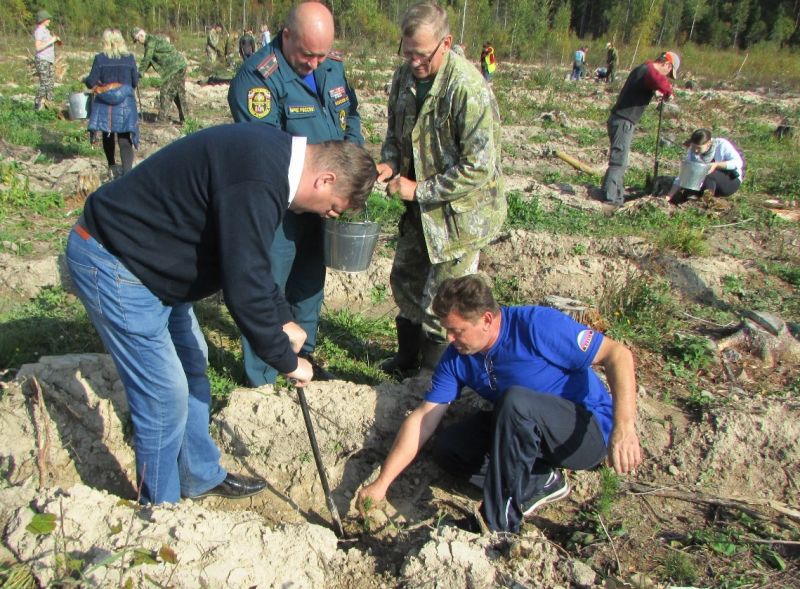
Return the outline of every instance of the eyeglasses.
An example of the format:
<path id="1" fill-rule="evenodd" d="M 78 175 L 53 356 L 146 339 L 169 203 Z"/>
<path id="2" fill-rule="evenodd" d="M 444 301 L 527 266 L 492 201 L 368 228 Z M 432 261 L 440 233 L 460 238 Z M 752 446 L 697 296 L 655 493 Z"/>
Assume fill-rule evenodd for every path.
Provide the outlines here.
<path id="1" fill-rule="evenodd" d="M 445 37 L 443 37 L 438 43 L 433 51 L 427 56 L 411 53 L 402 52 L 402 38 L 398 50 L 398 55 L 404 60 L 412 64 L 415 63 L 420 66 L 426 66 L 430 64 L 444 41 Z"/>
<path id="2" fill-rule="evenodd" d="M 496 377 L 491 356 L 488 354 L 486 354 L 484 360 L 484 365 L 487 372 L 490 387 L 493 392 L 497 392 L 498 386 Z"/>

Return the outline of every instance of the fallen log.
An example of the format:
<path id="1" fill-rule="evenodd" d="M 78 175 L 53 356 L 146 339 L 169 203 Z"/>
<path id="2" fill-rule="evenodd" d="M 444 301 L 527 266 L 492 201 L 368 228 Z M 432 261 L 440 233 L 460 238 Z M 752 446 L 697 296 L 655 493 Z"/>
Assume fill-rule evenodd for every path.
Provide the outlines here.
<path id="1" fill-rule="evenodd" d="M 556 151 L 554 155 L 577 169 L 586 173 L 598 176 L 602 176 L 604 172 L 598 170 L 584 163 L 572 156 L 561 151 Z"/>

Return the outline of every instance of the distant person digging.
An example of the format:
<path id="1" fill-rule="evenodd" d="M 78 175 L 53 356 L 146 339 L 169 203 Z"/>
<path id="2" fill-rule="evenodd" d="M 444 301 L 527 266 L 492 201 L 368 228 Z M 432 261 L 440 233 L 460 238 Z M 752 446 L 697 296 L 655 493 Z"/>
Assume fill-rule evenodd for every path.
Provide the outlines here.
<path id="1" fill-rule="evenodd" d="M 682 176 L 676 177 L 667 196 L 671 204 L 678 205 L 683 203 L 693 196 L 701 196 L 707 192 L 716 197 L 728 197 L 734 194 L 740 187 L 744 178 L 744 162 L 742 156 L 728 139 L 712 137 L 710 129 L 701 128 L 694 131 L 691 136 L 684 144 L 688 149 L 684 162 L 698 166 L 694 171 L 698 170 L 705 175 L 699 183 L 699 187 L 695 188 L 682 186 L 682 179 L 686 183 L 689 179 Z M 687 170 L 693 171 L 690 165 Z"/>
<path id="2" fill-rule="evenodd" d="M 640 65 L 629 74 L 607 121 L 607 127 L 610 143 L 608 165 L 601 188 L 604 200 L 613 205 L 620 206 L 624 204 L 624 178 L 634 132 L 638 123 L 652 99 L 657 96 L 664 101 L 669 100 L 673 95 L 673 89 L 668 77 L 674 80 L 681 63 L 679 56 L 675 52 L 667 51 L 654 60 Z"/>

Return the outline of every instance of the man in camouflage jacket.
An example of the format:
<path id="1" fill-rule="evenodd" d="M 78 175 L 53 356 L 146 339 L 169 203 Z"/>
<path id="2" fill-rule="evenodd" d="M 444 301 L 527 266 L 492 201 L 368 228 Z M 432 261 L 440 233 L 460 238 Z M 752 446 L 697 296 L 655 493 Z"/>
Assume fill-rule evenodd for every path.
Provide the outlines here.
<path id="1" fill-rule="evenodd" d="M 407 209 L 400 220 L 398 241 L 389 283 L 400 312 L 396 320 L 398 333 L 398 353 L 381 366 L 386 372 L 402 377 L 413 373 L 419 366 L 420 353 L 425 367 L 433 367 L 446 345 L 443 332 L 431 308 L 431 302 L 440 284 L 447 278 L 467 275 L 477 271 L 480 250 L 496 236 L 506 216 L 500 161 L 500 116 L 494 96 L 476 68 L 464 58 L 451 52 L 452 41 L 445 11 L 434 3 L 421 3 L 409 8 L 403 19 L 401 53 L 405 61 L 394 74 L 388 108 L 388 127 L 378 166 L 378 180 L 388 181 L 387 193 L 404 201 Z"/>
<path id="2" fill-rule="evenodd" d="M 135 28 L 130 32 L 134 42 L 144 44 L 144 55 L 138 69 L 141 76 L 151 65 L 162 79 L 159 97 L 159 108 L 156 121 L 161 122 L 166 121 L 171 101 L 173 100 L 178 109 L 180 122 L 183 123 L 188 115 L 188 109 L 185 90 L 185 77 L 187 64 L 184 58 L 166 37 L 150 34 L 140 28 Z"/>

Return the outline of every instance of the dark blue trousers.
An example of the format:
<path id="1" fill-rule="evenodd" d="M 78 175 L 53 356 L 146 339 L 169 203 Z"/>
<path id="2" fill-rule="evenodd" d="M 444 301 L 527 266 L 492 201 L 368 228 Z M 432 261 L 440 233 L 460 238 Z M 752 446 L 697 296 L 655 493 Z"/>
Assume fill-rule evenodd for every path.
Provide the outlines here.
<path id="1" fill-rule="evenodd" d="M 484 485 L 484 513 L 489 528 L 496 531 L 518 532 L 523 518 L 523 505 L 542 490 L 553 468 L 584 470 L 594 468 L 605 458 L 607 450 L 601 429 L 593 415 L 583 407 L 565 399 L 518 386 L 508 389 L 492 411 L 482 411 L 440 432 L 437 436 L 434 448 L 434 458 L 445 469 L 460 477 L 469 478 L 479 472 L 488 454 L 488 465 Z"/>
<path id="2" fill-rule="evenodd" d="M 326 270 L 324 263 L 322 217 L 312 213 L 296 214 L 288 210 L 281 225 L 277 230 L 269 253 L 273 278 L 285 296 L 297 324 L 306 331 L 307 337 L 301 352 L 310 353 L 315 350 L 318 323 L 323 299 Z M 277 371 L 255 354 L 246 338 L 242 336 L 244 366 L 247 378 L 251 386 L 256 387 L 276 382 Z"/>

